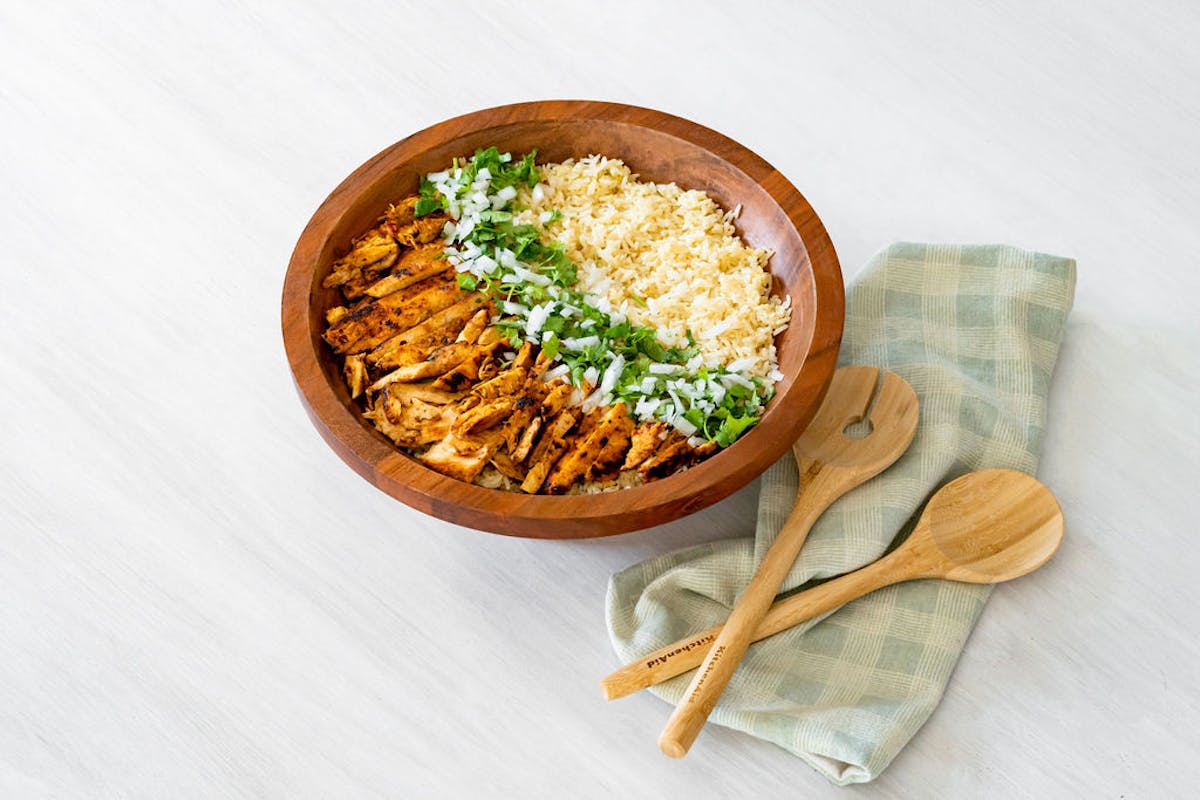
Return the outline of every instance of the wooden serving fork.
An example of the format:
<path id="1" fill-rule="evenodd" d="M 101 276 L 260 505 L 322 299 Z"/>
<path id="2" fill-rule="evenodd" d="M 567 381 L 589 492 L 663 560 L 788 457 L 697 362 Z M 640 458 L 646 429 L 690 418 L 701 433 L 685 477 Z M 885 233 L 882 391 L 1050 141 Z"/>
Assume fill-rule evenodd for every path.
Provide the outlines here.
<path id="1" fill-rule="evenodd" d="M 659 746 L 666 755 L 678 758 L 686 754 L 717 702 L 772 603 L 815 521 L 838 497 L 888 468 L 909 446 L 915 434 L 918 420 L 918 403 L 914 390 L 897 374 L 887 371 L 876 394 L 879 371 L 876 367 L 856 366 L 837 370 L 819 412 L 792 449 L 800 474 L 796 504 L 695 674 L 692 681 L 660 737 Z M 871 429 L 863 438 L 853 438 L 844 433 L 847 427 L 866 418 Z"/>

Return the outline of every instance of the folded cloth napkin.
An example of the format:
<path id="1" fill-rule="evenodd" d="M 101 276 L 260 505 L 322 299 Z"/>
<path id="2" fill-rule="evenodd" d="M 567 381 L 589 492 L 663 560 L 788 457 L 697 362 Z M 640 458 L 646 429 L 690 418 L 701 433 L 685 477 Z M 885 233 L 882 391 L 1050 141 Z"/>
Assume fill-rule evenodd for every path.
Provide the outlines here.
<path id="1" fill-rule="evenodd" d="M 913 385 L 920 401 L 920 421 L 914 444 L 891 468 L 835 503 L 816 524 L 784 585 L 788 589 L 855 569 L 879 558 L 932 492 L 956 476 L 985 467 L 1035 472 L 1046 416 L 1046 396 L 1075 285 L 1074 261 L 1004 246 L 961 246 L 900 243 L 876 255 L 849 292 L 841 363 L 873 365 L 894 371 Z M 834 612 L 751 646 L 709 720 L 770 741 L 798 755 L 837 785 L 869 781 L 880 773 L 931 714 L 992 587 L 929 579 L 889 587 L 855 601 Z M 611 640 L 623 663 L 723 621 L 790 512 L 799 479 L 790 453 L 769 469 L 762 478 L 756 537 L 714 542 L 654 558 L 611 577 L 606 613 Z M 693 676 L 689 672 L 651 690 L 675 704 Z"/>

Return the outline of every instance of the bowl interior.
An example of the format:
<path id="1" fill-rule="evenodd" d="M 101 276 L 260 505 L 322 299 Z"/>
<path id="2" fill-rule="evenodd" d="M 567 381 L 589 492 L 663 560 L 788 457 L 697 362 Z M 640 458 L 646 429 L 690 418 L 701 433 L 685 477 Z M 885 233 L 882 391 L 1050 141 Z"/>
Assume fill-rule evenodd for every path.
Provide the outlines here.
<path id="1" fill-rule="evenodd" d="M 618 113 L 627 106 L 564 103 L 507 107 L 452 120 L 403 140 L 360 168 L 331 195 L 302 235 L 290 267 L 284 301 L 285 340 L 292 333 L 307 334 L 307 353 L 288 352 L 299 387 L 316 427 L 347 462 L 387 492 L 427 512 L 469 526 L 518 535 L 555 537 L 601 535 L 660 523 L 710 504 L 741 487 L 786 451 L 815 411 L 833 370 L 842 324 L 841 275 L 829 240 L 815 214 L 795 189 L 766 163 L 727 138 L 677 118 L 651 112 L 653 124 L 637 114 Z M 336 359 L 321 339 L 325 310 L 341 301 L 337 291 L 320 286 L 332 260 L 346 251 L 352 238 L 370 227 L 391 202 L 416 191 L 420 175 L 445 168 L 453 159 L 493 145 L 517 155 L 537 148 L 539 163 L 598 153 L 623 160 L 641 178 L 705 191 L 726 209 L 742 206 L 736 225 L 748 244 L 774 250 L 770 263 L 774 294 L 791 296 L 792 316 L 788 329 L 775 338 L 783 379 L 761 422 L 735 444 L 685 472 L 640 487 L 584 497 L 531 496 L 481 488 L 441 476 L 399 451 L 364 418 L 348 395 Z M 594 106 L 592 113 L 579 116 L 580 109 L 547 109 L 559 105 Z"/>

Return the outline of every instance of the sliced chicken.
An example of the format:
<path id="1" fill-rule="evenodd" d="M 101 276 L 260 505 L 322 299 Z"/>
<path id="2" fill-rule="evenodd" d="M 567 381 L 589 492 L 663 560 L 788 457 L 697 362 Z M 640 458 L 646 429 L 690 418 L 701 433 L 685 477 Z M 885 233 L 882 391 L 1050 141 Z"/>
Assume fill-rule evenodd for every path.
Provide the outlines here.
<path id="1" fill-rule="evenodd" d="M 398 231 L 412 224 L 415 219 L 415 208 L 419 199 L 419 195 L 412 195 L 391 206 L 384 214 L 380 222 L 380 228 L 394 238 Z"/>
<path id="2" fill-rule="evenodd" d="M 360 354 L 347 357 L 344 366 L 344 374 L 351 397 L 356 398 L 362 394 L 368 379 L 368 373 L 364 356 Z"/>
<path id="3" fill-rule="evenodd" d="M 441 213 L 420 218 L 405 226 L 398 228 L 393 235 L 396 240 L 407 247 L 414 247 L 433 242 L 442 231 L 447 221 L 447 217 Z"/>
<path id="4" fill-rule="evenodd" d="M 478 313 L 489 302 L 482 294 L 473 293 L 458 302 L 434 314 L 423 322 L 388 339 L 370 351 L 366 360 L 373 366 L 385 370 L 422 361 L 435 350 L 457 340 L 467 325 L 473 322 Z"/>
<path id="5" fill-rule="evenodd" d="M 477 353 L 479 345 L 463 342 L 454 342 L 433 352 L 426 360 L 413 364 L 402 366 L 388 373 L 371 385 L 370 391 L 376 391 L 391 383 L 409 383 L 439 376 L 448 372 Z"/>
<path id="6" fill-rule="evenodd" d="M 437 312 L 465 298 L 468 294 L 460 289 L 453 275 L 438 275 L 353 310 L 326 331 L 324 338 L 339 353 L 354 353 L 372 349 L 393 336 L 403 332 L 424 321 Z"/>
<path id="7" fill-rule="evenodd" d="M 571 410 L 564 410 L 544 432 L 541 438 L 529 456 L 530 468 L 521 486 L 521 490 L 531 494 L 539 492 L 550 470 L 561 454 L 571 446 L 574 437 L 569 434 L 579 419 L 579 415 Z"/>
<path id="8" fill-rule="evenodd" d="M 619 464 L 629 443 L 634 425 L 622 402 L 606 408 L 603 414 L 589 431 L 582 431 L 571 449 L 559 459 L 547 477 L 546 492 L 554 494 L 565 493 L 593 467 L 602 456 L 606 458 L 608 467 Z"/>
<path id="9" fill-rule="evenodd" d="M 660 446 L 655 453 L 641 463 L 638 468 L 639 474 L 644 481 L 655 480 L 672 474 L 682 467 L 690 464 L 693 456 L 693 448 L 688 444 L 687 439 L 673 431 L 671 435 Z"/>
<path id="10" fill-rule="evenodd" d="M 324 280 L 322 285 L 326 288 L 342 286 L 353 280 L 362 281 L 365 274 L 379 274 L 396 263 L 399 256 L 400 246 L 390 237 L 376 230 L 355 241 L 350 251 L 332 264 L 330 273 Z"/>
<path id="11" fill-rule="evenodd" d="M 667 437 L 667 433 L 670 429 L 666 423 L 659 421 L 648 421 L 640 424 L 633 434 L 630 448 L 621 467 L 622 470 L 635 469 L 654 453 Z"/>
<path id="12" fill-rule="evenodd" d="M 366 287 L 364 293 L 377 299 L 403 289 L 425 279 L 450 270 L 452 266 L 448 260 L 439 257 L 445 249 L 441 243 L 427 245 L 404 251 L 389 274 Z"/>
<path id="13" fill-rule="evenodd" d="M 456 441 L 452 436 L 440 440 L 417 458 L 427 466 L 447 476 L 468 482 L 474 482 L 489 460 L 489 452 L 487 446 L 466 447 L 462 441 Z"/>

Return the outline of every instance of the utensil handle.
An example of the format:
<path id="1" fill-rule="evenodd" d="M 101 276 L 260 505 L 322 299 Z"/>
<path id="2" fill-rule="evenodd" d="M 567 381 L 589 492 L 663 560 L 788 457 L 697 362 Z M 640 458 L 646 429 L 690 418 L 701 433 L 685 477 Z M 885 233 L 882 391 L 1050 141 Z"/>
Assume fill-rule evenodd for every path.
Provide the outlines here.
<path id="1" fill-rule="evenodd" d="M 752 641 L 759 641 L 839 607 L 877 589 L 910 578 L 894 571 L 891 564 L 884 559 L 774 603 L 753 633 Z M 622 667 L 604 678 L 600 683 L 607 699 L 611 701 L 685 673 L 701 664 L 722 630 L 723 625 L 717 625 L 693 636 L 679 640 Z"/>
<path id="2" fill-rule="evenodd" d="M 831 491 L 846 480 L 839 470 L 826 473 L 813 473 L 813 483 L 799 499 L 773 544 L 761 561 L 755 573 L 705 657 L 683 698 L 676 707 L 659 738 L 660 749 L 668 756 L 680 758 L 688 751 L 736 669 L 755 632 L 774 600 L 779 588 L 795 560 L 815 520 L 841 491 Z"/>

